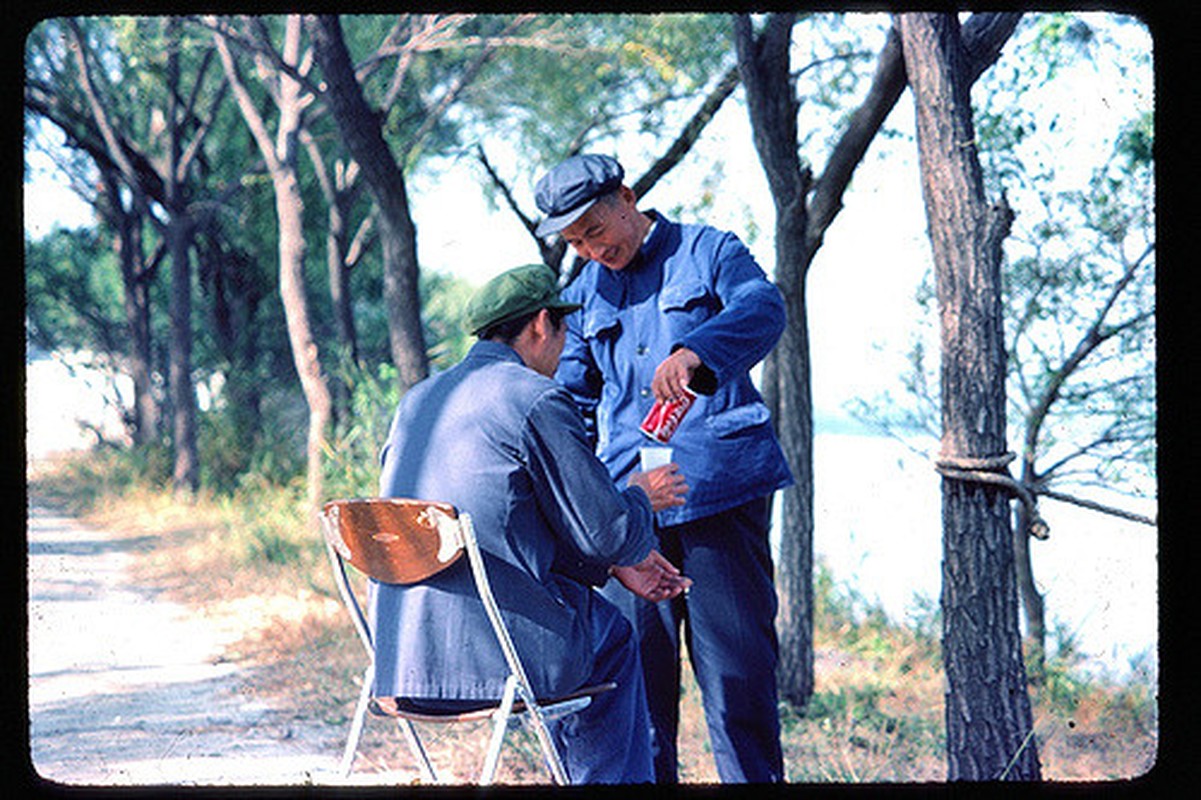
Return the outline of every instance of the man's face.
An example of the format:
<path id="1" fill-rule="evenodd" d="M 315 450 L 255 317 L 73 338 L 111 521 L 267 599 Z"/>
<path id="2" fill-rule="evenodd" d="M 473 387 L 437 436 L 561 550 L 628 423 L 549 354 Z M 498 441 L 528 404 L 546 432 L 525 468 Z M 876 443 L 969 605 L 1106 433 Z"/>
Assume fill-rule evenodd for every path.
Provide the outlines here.
<path id="1" fill-rule="evenodd" d="M 623 187 L 615 195 L 599 200 L 582 216 L 561 232 L 562 238 L 583 258 L 595 261 L 616 272 L 626 267 L 638 252 L 645 234 L 646 226 L 645 220 L 636 208 L 632 191 Z"/>

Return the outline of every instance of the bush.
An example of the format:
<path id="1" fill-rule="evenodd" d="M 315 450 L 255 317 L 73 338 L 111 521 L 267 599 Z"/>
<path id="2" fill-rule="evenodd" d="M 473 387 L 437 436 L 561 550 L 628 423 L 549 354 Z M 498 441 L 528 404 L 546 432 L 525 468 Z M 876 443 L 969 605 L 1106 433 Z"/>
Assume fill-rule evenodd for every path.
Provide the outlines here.
<path id="1" fill-rule="evenodd" d="M 400 397 L 397 371 L 391 364 L 381 364 L 375 372 L 365 369 L 344 370 L 343 379 L 351 388 L 350 417 L 331 439 L 326 452 L 325 485 L 327 497 L 363 497 L 376 495 L 379 476 L 379 453 L 388 433 L 392 417 Z"/>

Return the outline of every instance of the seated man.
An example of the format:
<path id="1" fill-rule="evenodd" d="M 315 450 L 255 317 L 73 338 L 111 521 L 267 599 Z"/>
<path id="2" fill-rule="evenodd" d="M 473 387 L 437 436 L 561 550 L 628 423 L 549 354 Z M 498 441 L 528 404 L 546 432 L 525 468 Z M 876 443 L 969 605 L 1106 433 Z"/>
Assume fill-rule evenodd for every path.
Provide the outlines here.
<path id="1" fill-rule="evenodd" d="M 583 711 L 549 724 L 571 783 L 653 781 L 647 707 L 638 650 L 623 614 L 588 586 L 602 584 L 610 573 L 646 600 L 676 597 L 690 582 L 654 549 L 653 511 L 682 504 L 687 487 L 675 464 L 631 476 L 628 487 L 620 491 L 593 452 L 580 413 L 570 395 L 552 379 L 566 337 L 564 316 L 579 307 L 560 301 L 553 271 L 540 265 L 512 269 L 487 283 L 468 304 L 468 319 L 479 340 L 460 364 L 413 387 L 402 397 L 382 454 L 381 495 L 448 502 L 471 515 L 499 607 L 537 696 L 561 695 L 590 684 L 615 681 L 618 689 L 600 695 Z M 375 695 L 419 698 L 451 708 L 462 701 L 500 698 L 508 669 L 474 589 L 466 560 L 414 586 L 372 583 L 370 614 L 376 645 Z"/>

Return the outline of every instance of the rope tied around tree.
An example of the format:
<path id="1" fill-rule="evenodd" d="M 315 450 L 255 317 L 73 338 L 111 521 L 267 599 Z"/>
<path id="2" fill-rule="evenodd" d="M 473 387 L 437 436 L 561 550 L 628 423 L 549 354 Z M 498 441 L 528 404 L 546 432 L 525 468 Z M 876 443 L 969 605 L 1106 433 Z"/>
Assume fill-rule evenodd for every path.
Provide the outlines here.
<path id="1" fill-rule="evenodd" d="M 1049 526 L 1038 513 L 1036 496 L 1024 485 L 1012 477 L 1007 466 L 1017 457 L 1012 451 L 1001 455 L 981 457 L 950 456 L 942 453 L 935 461 L 935 471 L 946 478 L 995 486 L 1005 489 L 1023 503 L 1030 517 L 1030 534 L 1041 541 L 1049 538 Z"/>

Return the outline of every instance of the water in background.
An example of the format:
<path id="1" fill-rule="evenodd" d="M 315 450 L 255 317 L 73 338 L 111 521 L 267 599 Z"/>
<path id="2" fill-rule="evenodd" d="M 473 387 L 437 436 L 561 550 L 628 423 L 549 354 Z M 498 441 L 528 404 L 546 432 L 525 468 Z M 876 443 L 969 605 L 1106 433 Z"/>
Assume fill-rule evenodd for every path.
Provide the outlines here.
<path id="1" fill-rule="evenodd" d="M 903 622 L 924 607 L 936 609 L 941 586 L 941 483 L 929 460 L 893 438 L 818 431 L 815 437 L 815 557 L 825 562 L 837 583 L 880 605 L 892 620 Z M 1049 540 L 1031 540 L 1034 575 L 1046 602 L 1049 653 L 1055 651 L 1055 629 L 1060 624 L 1074 637 L 1090 671 L 1122 675 L 1130 672 L 1132 659 L 1148 659 L 1147 667 L 1157 671 L 1158 613 L 1157 529 L 1044 498 L 1039 503 L 1040 513 L 1051 527 Z M 1154 509 L 1131 509 L 1154 516 Z"/>

